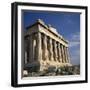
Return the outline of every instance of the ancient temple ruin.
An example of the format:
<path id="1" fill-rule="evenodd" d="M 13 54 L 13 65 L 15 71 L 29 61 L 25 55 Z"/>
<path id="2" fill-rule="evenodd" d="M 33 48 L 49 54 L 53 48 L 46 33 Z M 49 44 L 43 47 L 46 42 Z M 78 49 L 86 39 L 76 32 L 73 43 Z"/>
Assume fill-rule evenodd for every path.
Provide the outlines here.
<path id="1" fill-rule="evenodd" d="M 24 65 L 24 69 L 28 71 L 31 70 L 31 72 L 33 67 L 34 69 L 32 70 L 41 71 L 48 69 L 48 67 L 52 66 L 56 67 L 56 68 L 65 66 L 69 66 L 71 65 L 70 63 L 70 59 L 68 49 L 68 41 L 63 38 L 57 31 L 57 30 L 50 25 L 46 25 L 41 19 L 38 19 L 34 24 L 29 26 L 30 27 L 25 28 L 27 29 L 24 34 L 25 34 L 24 37 L 25 54 Z"/>

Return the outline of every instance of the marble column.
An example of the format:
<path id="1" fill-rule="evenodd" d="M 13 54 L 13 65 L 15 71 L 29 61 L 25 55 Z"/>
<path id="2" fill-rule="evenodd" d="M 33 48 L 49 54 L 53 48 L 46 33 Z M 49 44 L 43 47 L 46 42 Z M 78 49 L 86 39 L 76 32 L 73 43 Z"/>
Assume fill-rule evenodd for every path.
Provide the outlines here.
<path id="1" fill-rule="evenodd" d="M 60 47 L 60 43 L 58 43 L 58 59 L 60 63 L 61 61 L 61 52 Z"/>
<path id="2" fill-rule="evenodd" d="M 41 61 L 42 59 L 42 50 L 41 46 L 42 48 L 41 39 L 41 33 L 39 31 L 37 34 L 37 38 L 36 43 L 37 41 L 36 45 L 37 43 L 37 51 L 36 49 L 37 55 L 36 56 L 38 61 Z"/>
<path id="3" fill-rule="evenodd" d="M 67 54 L 66 47 L 64 47 L 65 57 L 65 62 L 68 63 L 68 58 Z"/>
<path id="4" fill-rule="evenodd" d="M 57 60 L 57 56 L 58 58 L 57 53 L 57 45 L 55 39 L 54 42 L 54 50 L 55 58 L 54 58 L 56 62 Z"/>
<path id="5" fill-rule="evenodd" d="M 29 40 L 30 41 L 29 46 L 29 63 L 33 61 L 33 38 L 31 34 Z"/>
<path id="6" fill-rule="evenodd" d="M 64 52 L 65 58 L 64 56 L 65 60 L 65 63 L 67 63 L 67 58 L 66 47 L 64 45 L 63 49 L 64 47 Z"/>
<path id="7" fill-rule="evenodd" d="M 48 59 L 47 50 L 47 37 L 48 36 L 44 35 L 43 39 L 44 51 L 44 60 L 47 60 Z"/>
<path id="8" fill-rule="evenodd" d="M 50 59 L 52 62 L 53 58 L 53 49 L 52 44 L 53 46 L 52 41 L 52 39 L 50 37 L 49 42 L 49 46 L 51 47 L 49 47 Z"/>
<path id="9" fill-rule="evenodd" d="M 25 64 L 27 64 L 27 51 L 25 51 Z"/>
<path id="10" fill-rule="evenodd" d="M 61 42 L 60 45 L 60 61 L 61 63 L 63 59 L 62 58 L 61 46 Z"/>
<path id="11" fill-rule="evenodd" d="M 65 46 L 63 44 L 63 48 L 64 58 L 64 63 L 66 63 L 66 57 L 65 50 Z"/>
<path id="12" fill-rule="evenodd" d="M 61 47 L 62 59 L 63 64 L 65 61 L 65 60 L 64 56 L 65 58 L 63 46 L 61 43 Z"/>
<path id="13" fill-rule="evenodd" d="M 67 46 L 66 48 L 66 52 L 67 56 L 67 63 L 70 63 L 69 51 Z"/>

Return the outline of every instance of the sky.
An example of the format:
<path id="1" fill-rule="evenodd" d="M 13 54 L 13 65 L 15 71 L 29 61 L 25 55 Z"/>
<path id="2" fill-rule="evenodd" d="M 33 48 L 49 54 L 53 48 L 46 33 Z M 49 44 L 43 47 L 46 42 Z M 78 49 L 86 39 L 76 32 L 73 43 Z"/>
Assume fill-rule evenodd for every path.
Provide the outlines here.
<path id="1" fill-rule="evenodd" d="M 24 30 L 26 30 L 26 27 L 31 25 L 36 22 L 37 19 L 42 19 L 45 23 L 46 25 L 50 24 L 52 27 L 56 28 L 58 33 L 64 37 L 65 39 L 69 41 L 69 51 L 71 64 L 76 65 L 80 64 L 80 13 L 64 12 L 58 12 L 42 11 L 23 11 L 23 19 L 22 19 L 24 26 Z"/>

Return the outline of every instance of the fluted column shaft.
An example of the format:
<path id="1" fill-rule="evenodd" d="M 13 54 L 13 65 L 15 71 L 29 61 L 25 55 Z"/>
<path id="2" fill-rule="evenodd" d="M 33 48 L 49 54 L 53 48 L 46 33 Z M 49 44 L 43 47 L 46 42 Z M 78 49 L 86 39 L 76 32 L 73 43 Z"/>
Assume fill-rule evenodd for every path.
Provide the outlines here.
<path id="1" fill-rule="evenodd" d="M 48 59 L 47 50 L 47 36 L 45 34 L 43 40 L 44 40 L 43 44 L 44 42 L 44 52 L 45 56 L 44 54 L 44 60 L 47 60 Z"/>
<path id="2" fill-rule="evenodd" d="M 58 58 L 57 53 L 57 48 L 56 41 L 54 41 L 54 48 L 55 58 L 54 58 L 56 62 L 57 60 L 57 56 Z"/>
<path id="3" fill-rule="evenodd" d="M 63 45 L 61 45 L 61 49 L 62 57 L 62 61 L 64 64 L 65 61 L 65 59 L 64 56 L 65 58 L 64 53 Z"/>
<path id="4" fill-rule="evenodd" d="M 67 62 L 70 63 L 69 51 L 67 46 L 66 48 L 66 52 L 67 58 Z"/>
<path id="5" fill-rule="evenodd" d="M 31 34 L 29 40 L 30 40 L 29 47 L 30 51 L 29 49 L 29 62 L 32 62 L 33 60 L 33 38 Z"/>
<path id="6" fill-rule="evenodd" d="M 27 52 L 25 50 L 25 65 L 27 62 Z"/>
<path id="7" fill-rule="evenodd" d="M 66 47 L 64 47 L 65 58 L 65 62 L 68 63 L 68 58 L 66 50 Z"/>
<path id="8" fill-rule="evenodd" d="M 61 61 L 61 54 L 60 43 L 58 43 L 58 57 L 60 63 Z"/>
<path id="9" fill-rule="evenodd" d="M 53 54 L 52 43 L 52 39 L 50 37 L 49 41 L 50 49 L 49 47 L 50 57 L 51 62 L 53 59 Z"/>
<path id="10" fill-rule="evenodd" d="M 66 54 L 65 46 L 63 46 L 64 56 L 64 62 L 67 63 L 67 59 Z"/>
<path id="11" fill-rule="evenodd" d="M 37 34 L 37 59 L 38 61 L 42 60 L 42 49 L 41 46 L 42 48 L 41 39 L 41 33 L 39 31 Z"/>

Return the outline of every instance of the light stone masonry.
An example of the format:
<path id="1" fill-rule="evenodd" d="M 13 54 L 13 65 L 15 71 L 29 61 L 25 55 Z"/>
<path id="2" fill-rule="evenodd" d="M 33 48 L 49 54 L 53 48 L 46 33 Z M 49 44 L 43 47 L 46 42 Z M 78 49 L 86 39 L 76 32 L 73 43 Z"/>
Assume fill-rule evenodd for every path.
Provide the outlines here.
<path id="1" fill-rule="evenodd" d="M 40 19 L 35 22 L 37 23 L 35 23 L 31 26 L 27 27 L 27 29 L 25 33 L 25 39 L 25 43 L 27 47 L 25 47 L 25 61 L 23 61 L 27 63 L 24 63 L 29 65 L 28 68 L 34 67 L 36 66 L 40 67 L 36 69 L 38 69 L 38 71 L 42 71 L 46 69 L 48 69 L 48 67 L 52 66 L 57 67 L 68 66 L 72 65 L 70 63 L 70 59 L 68 49 L 68 41 L 63 38 L 56 30 L 57 29 L 53 28 L 50 24 L 48 28 L 47 24 L 46 26 L 45 23 L 41 20 Z M 26 41 L 27 39 L 29 43 L 29 45 Z M 27 66 L 26 64 L 25 66 Z"/>

